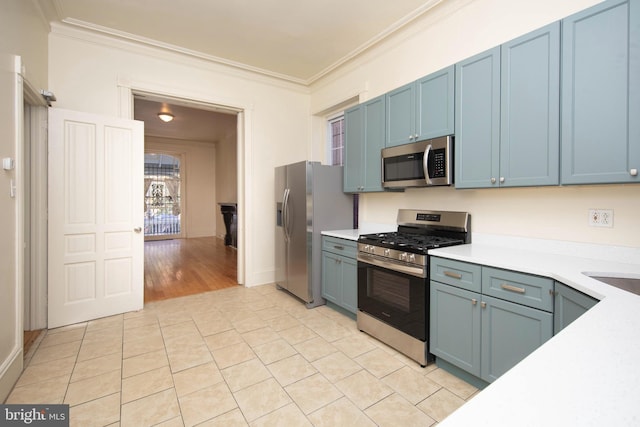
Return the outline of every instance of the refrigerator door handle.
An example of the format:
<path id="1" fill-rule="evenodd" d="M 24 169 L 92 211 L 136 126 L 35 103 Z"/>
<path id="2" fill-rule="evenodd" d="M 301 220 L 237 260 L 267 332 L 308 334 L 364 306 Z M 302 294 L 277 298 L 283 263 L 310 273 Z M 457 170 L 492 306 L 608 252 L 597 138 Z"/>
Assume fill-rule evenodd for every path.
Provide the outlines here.
<path id="1" fill-rule="evenodd" d="M 290 188 L 285 188 L 283 195 L 282 213 L 283 219 L 282 217 L 283 223 L 283 230 L 285 242 L 289 242 L 290 238 L 289 227 L 289 200 Z"/>

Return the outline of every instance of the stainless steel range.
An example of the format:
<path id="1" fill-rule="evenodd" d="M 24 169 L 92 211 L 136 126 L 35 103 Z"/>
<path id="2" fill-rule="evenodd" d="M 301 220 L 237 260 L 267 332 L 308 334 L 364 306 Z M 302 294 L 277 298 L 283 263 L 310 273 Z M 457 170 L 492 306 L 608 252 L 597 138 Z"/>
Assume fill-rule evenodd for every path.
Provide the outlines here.
<path id="1" fill-rule="evenodd" d="M 358 301 L 357 324 L 359 329 L 402 352 L 423 366 L 433 359 L 428 350 L 429 312 L 429 250 L 441 247 L 470 243 L 471 236 L 470 221 L 470 214 L 465 212 L 435 211 L 400 209 L 397 218 L 398 227 L 397 232 L 361 235 L 358 242 Z"/>

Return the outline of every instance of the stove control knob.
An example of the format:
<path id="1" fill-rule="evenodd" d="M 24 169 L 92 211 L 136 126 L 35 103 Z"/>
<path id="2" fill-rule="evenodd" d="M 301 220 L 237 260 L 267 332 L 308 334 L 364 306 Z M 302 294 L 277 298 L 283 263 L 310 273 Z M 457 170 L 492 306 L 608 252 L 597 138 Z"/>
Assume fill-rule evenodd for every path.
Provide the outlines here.
<path id="1" fill-rule="evenodd" d="M 406 252 L 399 254 L 399 259 L 402 261 L 406 261 L 407 259 L 408 254 Z"/>
<path id="2" fill-rule="evenodd" d="M 390 255 L 390 249 L 384 249 L 384 256 L 389 257 Z"/>
<path id="3" fill-rule="evenodd" d="M 408 261 L 411 262 L 415 262 L 415 254 L 409 254 L 409 256 Z"/>

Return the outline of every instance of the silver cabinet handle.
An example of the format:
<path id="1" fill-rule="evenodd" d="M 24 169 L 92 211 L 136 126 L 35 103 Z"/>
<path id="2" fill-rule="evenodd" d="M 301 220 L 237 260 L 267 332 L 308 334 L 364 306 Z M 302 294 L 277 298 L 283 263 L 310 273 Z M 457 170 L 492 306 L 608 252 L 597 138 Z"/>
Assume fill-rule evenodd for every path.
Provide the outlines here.
<path id="1" fill-rule="evenodd" d="M 338 245 L 334 245 L 334 249 L 340 250 L 344 250 L 344 246 Z"/>
<path id="2" fill-rule="evenodd" d="M 491 184 L 495 184 L 496 182 L 496 178 L 494 177 L 493 176 L 490 180 Z"/>
<path id="3" fill-rule="evenodd" d="M 142 230 L 142 228 L 140 227 L 136 227 L 132 230 L 136 233 L 140 233 Z"/>
<path id="4" fill-rule="evenodd" d="M 481 306 L 483 309 L 486 308 L 486 302 L 482 301 L 481 304 Z"/>
<path id="5" fill-rule="evenodd" d="M 462 279 L 462 275 L 460 274 L 449 271 L 444 271 L 443 275 L 444 274 L 446 276 L 457 279 Z"/>
<path id="6" fill-rule="evenodd" d="M 501 283 L 501 288 L 504 290 L 510 291 L 522 294 L 524 294 L 526 289 L 518 287 L 503 283 L 502 285 Z"/>
<path id="7" fill-rule="evenodd" d="M 505 178 L 504 177 L 500 177 L 499 181 L 501 182 L 499 183 L 504 183 L 505 182 Z"/>
<path id="8" fill-rule="evenodd" d="M 472 299 L 472 301 L 471 299 L 472 305 L 476 305 L 477 304 L 477 300 L 476 299 Z"/>
<path id="9" fill-rule="evenodd" d="M 634 168 L 630 169 L 630 175 L 633 176 L 637 176 L 638 174 L 638 170 L 639 169 Z"/>

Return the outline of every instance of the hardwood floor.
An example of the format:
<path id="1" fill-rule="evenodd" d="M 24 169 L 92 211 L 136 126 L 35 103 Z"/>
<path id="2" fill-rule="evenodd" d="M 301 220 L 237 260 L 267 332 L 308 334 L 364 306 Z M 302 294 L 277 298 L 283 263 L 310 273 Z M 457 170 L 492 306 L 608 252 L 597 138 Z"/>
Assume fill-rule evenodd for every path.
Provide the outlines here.
<path id="1" fill-rule="evenodd" d="M 236 250 L 224 244 L 223 240 L 213 237 L 204 237 L 200 238 L 178 239 L 145 242 L 144 290 L 144 297 L 145 303 L 237 286 L 237 257 Z"/>
<path id="2" fill-rule="evenodd" d="M 33 344 L 39 336 L 44 330 L 43 329 L 39 329 L 39 330 L 28 331 L 24 331 L 24 333 L 23 338 L 24 336 L 23 345 L 23 354 L 26 356 L 30 349 Z"/>

